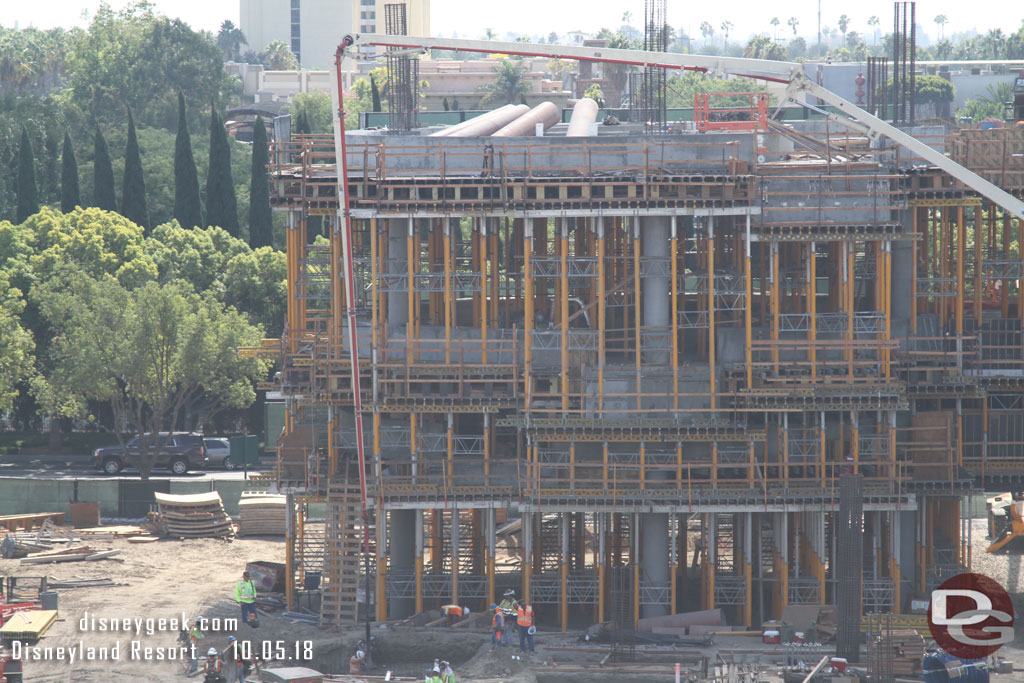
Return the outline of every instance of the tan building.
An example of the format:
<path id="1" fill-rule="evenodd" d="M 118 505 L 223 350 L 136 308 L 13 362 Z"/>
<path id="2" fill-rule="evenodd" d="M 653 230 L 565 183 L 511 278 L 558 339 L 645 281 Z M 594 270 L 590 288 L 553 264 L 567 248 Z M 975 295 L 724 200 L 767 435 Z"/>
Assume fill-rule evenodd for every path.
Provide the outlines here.
<path id="1" fill-rule="evenodd" d="M 333 55 L 341 37 L 349 33 L 385 33 L 385 4 L 398 4 L 388 0 L 240 0 L 240 28 L 245 33 L 250 48 L 259 52 L 276 39 L 288 44 L 305 69 L 327 69 L 333 62 Z M 430 0 L 405 0 L 407 35 L 430 36 Z"/>

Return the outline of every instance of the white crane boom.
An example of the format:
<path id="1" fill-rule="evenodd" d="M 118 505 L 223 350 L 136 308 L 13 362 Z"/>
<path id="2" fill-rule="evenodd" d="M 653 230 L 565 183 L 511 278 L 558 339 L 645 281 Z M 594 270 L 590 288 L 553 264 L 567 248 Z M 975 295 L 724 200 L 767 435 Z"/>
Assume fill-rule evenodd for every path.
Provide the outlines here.
<path id="1" fill-rule="evenodd" d="M 832 115 L 830 119 L 859 131 L 874 140 L 883 135 L 949 174 L 1012 215 L 1024 220 L 1024 202 L 910 135 L 887 123 L 807 78 L 802 65 L 798 63 L 744 58 L 654 52 L 587 46 L 575 46 L 369 34 L 347 35 L 342 44 L 346 50 L 361 46 L 375 46 L 416 51 L 445 50 L 553 58 L 701 71 L 721 76 L 744 77 L 788 84 L 787 98 L 795 102 L 800 92 L 815 96 L 842 111 L 848 118 Z"/>

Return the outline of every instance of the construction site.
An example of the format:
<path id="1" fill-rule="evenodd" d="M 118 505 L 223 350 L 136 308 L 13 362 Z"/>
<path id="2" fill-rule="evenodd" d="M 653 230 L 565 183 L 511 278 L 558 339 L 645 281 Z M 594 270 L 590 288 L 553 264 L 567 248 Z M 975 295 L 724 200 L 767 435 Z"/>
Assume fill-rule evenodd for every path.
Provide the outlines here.
<path id="1" fill-rule="evenodd" d="M 1024 478 L 1024 255 L 1024 125 L 977 131 L 914 118 L 913 22 L 903 22 L 893 60 L 868 70 L 868 103 L 851 104 L 805 78 L 800 64 L 665 53 L 658 2 L 647 2 L 645 51 L 387 36 L 349 36 L 338 51 L 387 50 L 389 130 L 335 130 L 335 136 L 292 136 L 271 146 L 271 204 L 287 215 L 288 301 L 285 335 L 249 351 L 282 361 L 276 383 L 288 406 L 276 471 L 261 482 L 295 501 L 286 550 L 289 607 L 316 586 L 322 627 L 362 627 L 363 621 L 436 628 L 442 604 L 465 606 L 486 632 L 490 607 L 511 589 L 535 608 L 539 628 L 573 635 L 602 624 L 611 661 L 632 661 L 643 636 L 700 637 L 731 631 L 758 634 L 800 612 L 818 640 L 852 661 L 864 661 L 862 632 L 872 623 L 926 633 L 929 591 L 975 566 L 970 511 L 995 492 L 1019 492 Z M 564 115 L 555 105 L 509 105 L 446 128 L 421 127 L 416 120 L 417 55 L 432 48 L 630 64 L 631 121 L 599 124 L 598 104 L 584 99 Z M 697 98 L 692 121 L 667 121 L 664 78 L 675 68 L 761 79 L 766 92 Z M 685 615 L 712 610 L 719 623 L 699 628 Z M 400 5 L 389 5 L 389 33 L 400 34 Z M 317 503 L 326 503 L 326 524 L 306 520 Z M 913 3 L 896 3 L 898 29 Z"/>

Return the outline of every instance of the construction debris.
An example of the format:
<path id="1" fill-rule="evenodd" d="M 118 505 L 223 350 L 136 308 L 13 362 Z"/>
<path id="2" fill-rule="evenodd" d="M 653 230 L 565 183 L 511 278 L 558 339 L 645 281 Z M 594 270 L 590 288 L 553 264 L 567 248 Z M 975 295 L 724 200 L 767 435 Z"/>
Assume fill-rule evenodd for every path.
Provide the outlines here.
<path id="1" fill-rule="evenodd" d="M 287 497 L 282 495 L 243 495 L 239 503 L 239 525 L 238 532 L 240 536 L 266 535 L 271 536 L 284 536 L 286 532 Z"/>
<path id="2" fill-rule="evenodd" d="M 925 650 L 923 637 L 916 631 L 910 629 L 884 630 L 870 642 L 871 664 L 875 671 L 886 671 L 891 658 L 891 672 L 886 672 L 896 676 L 918 676 L 921 672 Z"/>
<path id="3" fill-rule="evenodd" d="M 119 554 L 121 550 L 107 550 L 96 552 L 88 546 L 59 553 L 49 553 L 23 558 L 21 564 L 42 564 L 62 562 L 89 561 L 95 561 L 107 559 Z"/>
<path id="4" fill-rule="evenodd" d="M 211 537 L 225 537 L 230 538 L 234 536 L 234 525 L 224 509 L 222 499 L 217 491 L 199 494 L 173 494 L 153 493 L 158 506 L 154 521 L 161 533 L 166 536 L 184 538 Z"/>

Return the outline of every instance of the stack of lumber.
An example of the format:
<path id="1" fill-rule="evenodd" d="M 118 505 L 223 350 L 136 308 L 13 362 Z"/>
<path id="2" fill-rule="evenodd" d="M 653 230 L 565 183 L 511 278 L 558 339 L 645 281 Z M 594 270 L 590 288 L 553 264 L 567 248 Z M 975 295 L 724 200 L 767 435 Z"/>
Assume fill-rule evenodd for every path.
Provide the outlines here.
<path id="1" fill-rule="evenodd" d="M 0 628 L 0 639 L 7 641 L 14 640 L 28 640 L 33 641 L 41 638 L 57 619 L 58 613 L 54 610 L 27 610 L 15 613 Z"/>
<path id="2" fill-rule="evenodd" d="M 899 677 L 915 677 L 920 675 L 925 651 L 924 641 L 922 637 L 917 631 L 911 629 L 883 630 L 872 642 L 871 659 L 876 671 L 881 671 L 887 667 L 887 659 L 891 657 L 892 665 L 892 675 Z"/>
<path id="3" fill-rule="evenodd" d="M 238 531 L 241 536 L 263 535 L 284 536 L 286 532 L 286 519 L 287 513 L 286 504 L 287 498 L 283 495 L 243 495 L 239 503 L 239 527 Z"/>
<path id="4" fill-rule="evenodd" d="M 154 493 L 158 508 L 155 521 L 161 532 L 167 536 L 182 538 L 211 537 L 231 537 L 235 534 L 232 521 L 224 509 L 222 500 L 218 492 L 196 494 L 172 494 Z"/>
<path id="5" fill-rule="evenodd" d="M 22 559 L 21 564 L 46 564 L 58 562 L 91 561 L 103 560 L 118 554 L 120 550 L 104 550 L 98 551 L 87 545 L 77 546 L 35 554 Z"/>

